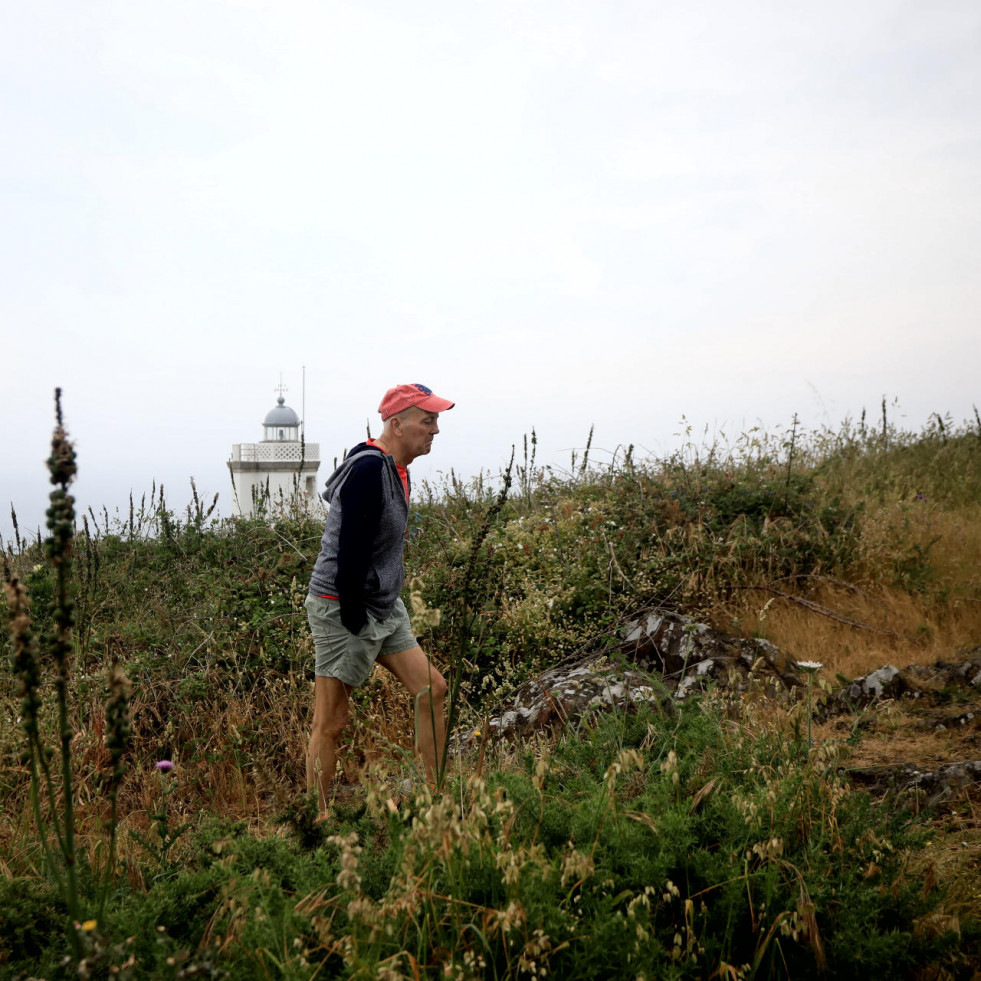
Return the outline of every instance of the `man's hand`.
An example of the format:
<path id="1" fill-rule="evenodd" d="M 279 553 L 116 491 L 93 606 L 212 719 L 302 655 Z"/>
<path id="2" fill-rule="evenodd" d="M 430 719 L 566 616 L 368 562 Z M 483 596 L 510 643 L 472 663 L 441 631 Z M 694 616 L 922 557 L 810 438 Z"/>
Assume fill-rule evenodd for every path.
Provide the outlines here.
<path id="1" fill-rule="evenodd" d="M 366 625 L 368 621 L 367 613 L 363 605 L 359 603 L 344 603 L 342 600 L 341 605 L 340 616 L 343 626 L 351 633 L 357 635 Z"/>

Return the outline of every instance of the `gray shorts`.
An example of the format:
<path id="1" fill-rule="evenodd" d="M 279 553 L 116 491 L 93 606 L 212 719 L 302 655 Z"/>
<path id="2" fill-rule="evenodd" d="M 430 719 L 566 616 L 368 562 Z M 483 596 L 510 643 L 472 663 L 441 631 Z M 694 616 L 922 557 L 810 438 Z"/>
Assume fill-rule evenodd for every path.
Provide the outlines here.
<path id="1" fill-rule="evenodd" d="M 398 599 L 389 617 L 384 620 L 376 620 L 369 612 L 367 625 L 356 635 L 347 630 L 340 620 L 340 601 L 308 594 L 305 603 L 309 623 L 315 646 L 315 675 L 322 677 L 334 677 L 355 688 L 366 681 L 377 657 L 398 653 L 417 646 L 417 641 L 411 630 L 409 616 L 402 600 Z"/>

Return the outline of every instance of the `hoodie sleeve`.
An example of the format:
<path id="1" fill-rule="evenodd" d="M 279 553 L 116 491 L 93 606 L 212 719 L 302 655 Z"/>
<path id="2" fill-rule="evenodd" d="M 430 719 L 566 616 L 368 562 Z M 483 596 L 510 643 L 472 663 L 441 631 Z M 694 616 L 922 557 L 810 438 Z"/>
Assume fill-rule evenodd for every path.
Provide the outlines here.
<path id="1" fill-rule="evenodd" d="M 371 566 L 373 547 L 378 532 L 383 504 L 383 460 L 380 455 L 371 453 L 355 463 L 338 492 L 341 504 L 341 524 L 339 532 L 336 581 L 343 625 L 352 633 L 357 633 L 368 623 L 364 598 L 367 575 Z"/>

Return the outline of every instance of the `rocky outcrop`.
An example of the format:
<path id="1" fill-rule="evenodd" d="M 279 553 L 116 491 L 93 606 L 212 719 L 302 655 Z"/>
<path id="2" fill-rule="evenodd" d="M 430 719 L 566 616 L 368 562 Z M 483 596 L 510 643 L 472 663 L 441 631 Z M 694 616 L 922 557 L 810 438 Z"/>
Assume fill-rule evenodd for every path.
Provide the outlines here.
<path id="1" fill-rule="evenodd" d="M 806 682 L 796 660 L 766 640 L 733 638 L 705 624 L 675 616 L 649 614 L 626 625 L 612 645 L 568 658 L 518 688 L 500 713 L 488 721 L 488 733 L 493 738 L 515 739 L 576 722 L 591 714 L 612 709 L 627 709 L 642 702 L 656 705 L 664 714 L 674 714 L 677 702 L 710 685 L 737 690 L 746 689 L 751 677 L 774 697 L 784 697 Z M 824 719 L 885 699 L 917 698 L 958 688 L 981 692 L 981 651 L 980 647 L 956 665 L 941 660 L 930 666 L 884 667 L 854 681 L 815 707 L 815 714 Z M 865 774 L 856 770 L 857 781 L 921 792 L 929 801 L 951 791 L 957 781 L 977 781 L 981 763 L 959 763 L 925 774 L 910 766 L 888 768 Z M 955 718 L 930 721 L 933 728 L 971 724 L 975 714 L 961 711 Z M 476 740 L 478 733 L 470 732 L 454 740 L 461 749 Z"/>
<path id="2" fill-rule="evenodd" d="M 981 760 L 945 764 L 932 771 L 922 771 L 910 764 L 898 764 L 890 766 L 853 769 L 846 771 L 849 778 L 871 792 L 878 794 L 892 794 L 909 806 L 921 806 L 930 808 L 951 799 L 981 781 Z"/>
<path id="3" fill-rule="evenodd" d="M 899 669 L 888 665 L 878 669 L 846 686 L 836 697 L 843 710 L 864 706 L 877 699 L 887 698 L 896 699 L 907 697 L 918 698 L 925 694 L 938 692 L 945 689 L 971 687 L 981 693 L 981 651 L 972 652 L 974 656 L 956 665 L 940 660 L 929 666 L 912 665 Z"/>
<path id="4" fill-rule="evenodd" d="M 610 662 L 603 656 L 593 661 L 575 666 L 558 665 L 520 687 L 509 701 L 509 707 L 500 715 L 490 720 L 489 729 L 492 736 L 511 738 L 527 736 L 535 732 L 576 721 L 591 713 L 645 702 L 657 704 L 663 711 L 673 714 L 674 708 L 667 690 L 648 675 Z"/>
<path id="5" fill-rule="evenodd" d="M 746 684 L 750 671 L 776 694 L 802 684 L 791 659 L 768 640 L 732 638 L 705 624 L 676 617 L 652 614 L 625 625 L 617 644 L 589 653 L 572 656 L 519 687 L 509 701 L 508 707 L 489 722 L 490 733 L 496 737 L 519 738 L 540 730 L 575 721 L 591 713 L 616 707 L 621 708 L 643 701 L 658 704 L 663 712 L 673 712 L 675 702 L 710 684 L 728 686 Z"/>
<path id="6" fill-rule="evenodd" d="M 769 641 L 757 638 L 749 639 L 731 637 L 703 623 L 652 614 L 627 626 L 617 652 L 632 663 L 658 673 L 678 699 L 712 681 L 727 685 L 739 684 L 745 680 L 751 670 L 777 688 L 787 689 L 802 684 L 794 668 L 794 661 Z"/>
<path id="7" fill-rule="evenodd" d="M 732 638 L 704 624 L 674 616 L 648 615 L 626 625 L 613 645 L 566 659 L 518 688 L 502 712 L 488 721 L 488 736 L 513 740 L 578 722 L 592 714 L 613 709 L 626 710 L 641 703 L 654 705 L 669 717 L 677 712 L 677 702 L 710 685 L 738 690 L 746 689 L 751 677 L 776 697 L 783 697 L 806 682 L 796 661 L 767 640 Z M 884 667 L 854 681 L 815 707 L 815 714 L 827 718 L 868 706 L 878 700 L 948 696 L 952 688 L 981 693 L 981 651 L 980 647 L 956 665 L 941 660 L 930 666 Z M 927 773 L 910 764 L 847 770 L 849 778 L 876 795 L 894 795 L 900 807 L 932 807 L 973 787 L 981 780 L 981 761 L 952 762 Z M 970 711 L 927 721 L 923 723 L 937 729 L 973 724 L 974 713 Z M 471 731 L 454 738 L 454 751 L 463 751 L 482 734 Z"/>

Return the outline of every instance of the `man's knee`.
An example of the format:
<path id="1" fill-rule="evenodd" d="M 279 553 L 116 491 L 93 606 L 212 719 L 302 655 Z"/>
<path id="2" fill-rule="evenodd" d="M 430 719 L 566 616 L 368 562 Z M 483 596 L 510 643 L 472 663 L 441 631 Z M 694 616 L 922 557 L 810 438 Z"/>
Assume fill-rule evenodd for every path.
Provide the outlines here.
<path id="1" fill-rule="evenodd" d="M 347 726 L 349 716 L 348 707 L 344 705 L 335 707 L 314 719 L 313 726 L 313 733 L 315 737 L 337 740 Z"/>
<path id="2" fill-rule="evenodd" d="M 420 699 L 425 699 L 432 698 L 433 702 L 438 704 L 444 701 L 447 693 L 448 687 L 447 683 L 441 674 L 433 669 L 428 679 L 426 684 L 416 696 Z"/>
<path id="3" fill-rule="evenodd" d="M 444 677 L 440 673 L 436 673 L 431 682 L 431 689 L 434 700 L 441 702 L 445 699 L 448 689 L 448 685 Z"/>
<path id="4" fill-rule="evenodd" d="M 331 677 L 317 677 L 315 685 L 315 700 L 311 727 L 313 738 L 337 738 L 346 726 L 349 715 L 348 699 L 350 688 L 338 679 Z"/>

